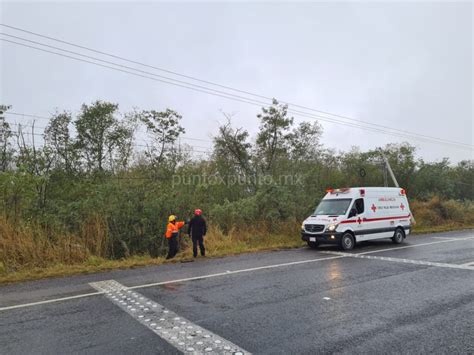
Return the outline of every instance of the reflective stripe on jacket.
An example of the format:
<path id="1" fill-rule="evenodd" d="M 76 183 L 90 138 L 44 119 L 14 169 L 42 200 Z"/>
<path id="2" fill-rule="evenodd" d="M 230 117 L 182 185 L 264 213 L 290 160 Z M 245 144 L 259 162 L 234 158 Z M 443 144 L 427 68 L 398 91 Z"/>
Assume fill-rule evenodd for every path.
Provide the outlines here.
<path id="1" fill-rule="evenodd" d="M 168 223 L 167 228 L 165 235 L 166 238 L 168 239 L 172 237 L 173 235 L 177 235 L 179 231 L 179 229 L 183 227 L 185 224 L 185 222 L 183 221 L 178 221 L 175 223 Z"/>

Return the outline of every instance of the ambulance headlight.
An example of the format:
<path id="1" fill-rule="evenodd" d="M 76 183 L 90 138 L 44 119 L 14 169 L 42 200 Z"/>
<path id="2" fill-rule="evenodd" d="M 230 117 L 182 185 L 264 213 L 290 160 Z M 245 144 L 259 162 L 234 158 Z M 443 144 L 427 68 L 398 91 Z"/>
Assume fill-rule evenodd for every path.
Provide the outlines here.
<path id="1" fill-rule="evenodd" d="M 331 224 L 327 227 L 327 231 L 331 231 L 329 232 L 335 231 L 338 225 L 339 224 Z"/>
<path id="2" fill-rule="evenodd" d="M 301 229 L 304 230 L 305 228 L 305 226 L 304 221 L 301 226 Z"/>

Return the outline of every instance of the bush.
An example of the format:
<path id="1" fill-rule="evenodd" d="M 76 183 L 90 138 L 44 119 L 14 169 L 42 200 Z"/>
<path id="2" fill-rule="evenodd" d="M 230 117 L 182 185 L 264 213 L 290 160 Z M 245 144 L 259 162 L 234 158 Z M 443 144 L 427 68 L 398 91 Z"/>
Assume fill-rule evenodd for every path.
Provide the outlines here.
<path id="1" fill-rule="evenodd" d="M 96 266 L 108 259 L 134 258 L 139 255 L 156 257 L 162 255 L 167 247 L 163 235 L 167 215 L 172 211 L 163 211 L 164 203 L 161 198 L 150 197 L 133 199 L 127 195 L 113 198 L 122 199 L 123 205 L 116 211 L 103 207 L 103 212 L 83 217 L 83 222 L 75 233 L 69 231 L 65 228 L 58 228 L 24 220 L 20 223 L 0 215 L 0 273 L 6 274 L 19 270 L 34 267 L 43 268 L 56 265 L 69 265 L 81 263 Z M 266 247 L 300 246 L 299 227 L 302 219 L 288 213 L 293 203 L 287 195 L 273 191 L 271 194 L 258 193 L 251 197 L 241 199 L 233 202 L 227 201 L 213 207 L 206 216 L 210 227 L 206 242 L 210 255 L 223 255 L 245 251 L 260 250 Z M 474 223 L 474 202 L 467 201 L 444 200 L 438 197 L 434 197 L 427 201 L 411 200 L 411 208 L 419 229 L 441 226 L 460 227 L 472 227 Z M 181 247 L 186 255 L 190 253 L 189 239 L 182 238 Z M 185 203 L 181 208 L 182 216 L 186 216 Z"/>
<path id="2" fill-rule="evenodd" d="M 425 227 L 454 224 L 470 226 L 474 225 L 474 203 L 470 201 L 443 200 L 436 196 L 427 201 L 411 201 L 411 210 L 417 222 L 417 225 Z"/>

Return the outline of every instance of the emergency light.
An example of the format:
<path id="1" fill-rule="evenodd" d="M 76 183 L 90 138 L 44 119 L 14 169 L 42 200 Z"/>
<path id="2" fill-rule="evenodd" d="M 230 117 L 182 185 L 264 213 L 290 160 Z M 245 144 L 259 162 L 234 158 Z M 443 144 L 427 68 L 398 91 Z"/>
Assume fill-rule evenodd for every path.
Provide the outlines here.
<path id="1" fill-rule="evenodd" d="M 341 188 L 335 189 L 329 188 L 325 191 L 332 194 L 347 193 L 352 189 L 348 188 Z"/>

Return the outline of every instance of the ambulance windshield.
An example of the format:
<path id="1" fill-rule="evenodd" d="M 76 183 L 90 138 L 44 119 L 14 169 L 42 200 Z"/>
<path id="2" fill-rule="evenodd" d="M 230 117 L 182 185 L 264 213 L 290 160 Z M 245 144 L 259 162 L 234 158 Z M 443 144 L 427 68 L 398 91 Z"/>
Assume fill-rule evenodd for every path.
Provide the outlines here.
<path id="1" fill-rule="evenodd" d="M 312 215 L 345 215 L 350 204 L 353 199 L 325 199 L 320 202 L 315 211 Z"/>

